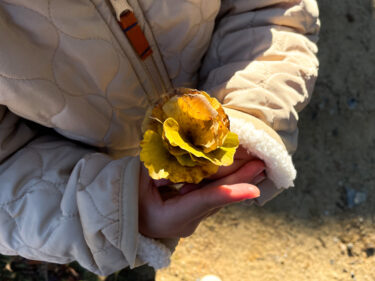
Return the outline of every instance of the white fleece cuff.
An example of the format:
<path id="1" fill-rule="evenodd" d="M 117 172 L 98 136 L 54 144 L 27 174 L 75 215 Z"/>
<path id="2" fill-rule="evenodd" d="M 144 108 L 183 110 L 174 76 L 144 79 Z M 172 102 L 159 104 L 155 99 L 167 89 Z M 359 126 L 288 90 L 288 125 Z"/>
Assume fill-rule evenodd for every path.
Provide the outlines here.
<path id="1" fill-rule="evenodd" d="M 264 161 L 266 165 L 266 170 L 267 176 L 274 184 L 279 189 L 294 186 L 293 182 L 296 177 L 296 171 L 293 164 L 291 156 L 288 153 L 285 148 L 269 135 L 265 131 L 256 129 L 253 124 L 244 120 L 233 117 L 230 117 L 230 130 L 238 135 L 240 144 L 250 153 L 256 156 Z"/>
<path id="2" fill-rule="evenodd" d="M 172 254 L 171 250 L 167 248 L 164 244 L 154 239 L 151 239 L 139 234 L 138 238 L 137 257 L 142 263 L 146 263 L 157 270 L 165 267 L 169 266 L 170 262 L 170 258 Z"/>

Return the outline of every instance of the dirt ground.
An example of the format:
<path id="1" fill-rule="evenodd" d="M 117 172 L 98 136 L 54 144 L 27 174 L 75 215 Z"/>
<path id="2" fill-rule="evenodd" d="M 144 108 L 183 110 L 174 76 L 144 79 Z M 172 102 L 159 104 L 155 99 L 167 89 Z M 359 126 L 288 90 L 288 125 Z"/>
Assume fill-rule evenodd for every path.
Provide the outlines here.
<path id="1" fill-rule="evenodd" d="M 206 274 L 215 274 L 224 281 L 303 280 L 375 280 L 375 172 L 375 41 L 375 4 L 370 0 L 319 0 L 322 27 L 319 45 L 320 74 L 311 103 L 300 116 L 300 145 L 294 158 L 298 173 L 297 185 L 263 207 L 237 205 L 226 208 L 203 223 L 192 237 L 182 240 L 173 257 L 171 267 L 157 272 L 156 281 L 198 280 Z"/>

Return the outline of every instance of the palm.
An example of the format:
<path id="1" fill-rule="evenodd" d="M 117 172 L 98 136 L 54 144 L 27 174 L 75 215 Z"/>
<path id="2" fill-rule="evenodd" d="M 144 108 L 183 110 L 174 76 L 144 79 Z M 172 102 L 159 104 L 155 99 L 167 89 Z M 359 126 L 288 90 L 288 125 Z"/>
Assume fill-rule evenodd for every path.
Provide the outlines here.
<path id="1" fill-rule="evenodd" d="M 142 171 L 139 196 L 139 228 L 141 233 L 147 236 L 157 238 L 178 237 L 182 237 L 191 235 L 202 220 L 215 212 L 225 205 L 247 199 L 259 197 L 259 189 L 255 186 L 249 183 L 254 181 L 259 175 L 263 174 L 264 168 L 264 162 L 257 160 L 250 161 L 246 160 L 244 164 L 228 175 L 224 175 L 228 171 L 220 171 L 220 178 L 196 185 L 189 184 L 184 187 L 193 187 L 188 192 L 176 193 L 171 196 L 165 197 L 165 194 L 161 194 L 154 181 L 149 177 L 145 168 L 143 167 Z"/>

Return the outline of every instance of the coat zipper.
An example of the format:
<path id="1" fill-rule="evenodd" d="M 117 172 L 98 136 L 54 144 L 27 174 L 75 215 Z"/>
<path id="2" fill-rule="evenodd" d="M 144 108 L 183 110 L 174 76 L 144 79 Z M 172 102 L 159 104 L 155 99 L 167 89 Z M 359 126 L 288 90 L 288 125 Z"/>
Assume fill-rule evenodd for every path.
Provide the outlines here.
<path id="1" fill-rule="evenodd" d="M 151 96 L 149 95 L 152 103 L 156 102 L 162 94 L 167 92 L 172 87 L 166 86 L 154 59 L 152 54 L 154 54 L 145 35 L 138 24 L 138 21 L 134 13 L 133 8 L 129 4 L 127 0 L 110 0 L 111 3 L 116 13 L 116 17 L 125 35 L 132 46 L 137 55 L 137 57 L 150 81 L 153 86 L 154 92 Z"/>

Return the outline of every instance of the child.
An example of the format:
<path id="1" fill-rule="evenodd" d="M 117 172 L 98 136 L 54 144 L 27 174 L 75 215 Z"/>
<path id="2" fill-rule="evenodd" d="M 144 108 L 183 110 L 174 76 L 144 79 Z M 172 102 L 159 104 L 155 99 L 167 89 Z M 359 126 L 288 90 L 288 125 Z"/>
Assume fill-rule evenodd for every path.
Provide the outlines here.
<path id="1" fill-rule="evenodd" d="M 0 5 L 0 141 L 1 145 L 0 156 L 0 253 L 7 255 L 20 255 L 29 259 L 66 263 L 76 260 L 84 267 L 98 274 L 106 275 L 126 267 L 147 263 L 156 268 L 166 267 L 178 237 L 190 235 L 203 218 L 215 212 L 225 204 L 251 198 L 260 206 L 294 183 L 295 172 L 290 155 L 296 150 L 298 113 L 310 99 L 317 74 L 316 42 L 319 29 L 318 10 L 315 0 L 128 0 L 39 0 L 1 0 Z M 205 186 L 186 186 L 181 195 L 163 201 L 156 189 L 160 182 L 152 182 L 138 159 L 139 145 L 142 135 L 140 129 L 145 112 L 164 92 L 181 86 L 205 90 L 222 102 L 231 122 L 231 130 L 239 135 L 241 146 L 233 166 L 221 169 Z"/>

